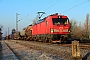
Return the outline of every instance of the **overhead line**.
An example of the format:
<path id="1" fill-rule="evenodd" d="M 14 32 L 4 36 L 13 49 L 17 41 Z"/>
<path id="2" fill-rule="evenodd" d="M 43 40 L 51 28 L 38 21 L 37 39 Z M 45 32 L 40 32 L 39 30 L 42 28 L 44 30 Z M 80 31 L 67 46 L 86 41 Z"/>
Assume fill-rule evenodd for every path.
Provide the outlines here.
<path id="1" fill-rule="evenodd" d="M 64 8 L 72 4 L 77 2 L 79 0 L 75 0 L 75 1 L 66 5 L 61 7 L 62 8 Z M 56 10 L 55 9 L 55 11 L 56 11 Z"/>
<path id="2" fill-rule="evenodd" d="M 49 2 L 44 5 L 41 5 L 43 6 L 39 8 L 42 8 L 53 1 L 54 0 L 50 0 Z"/>
<path id="3" fill-rule="evenodd" d="M 28 15 L 24 17 L 21 19 L 19 20 L 22 20 L 28 16 L 30 15 L 28 13 Z"/>
<path id="4" fill-rule="evenodd" d="M 90 0 L 87 0 L 79 4 L 68 9 L 62 12 L 61 13 L 65 12 L 74 8 L 85 3 L 89 1 Z"/>
<path id="5" fill-rule="evenodd" d="M 45 10 L 45 11 L 52 7 L 53 6 L 61 0 L 59 0 L 53 4 Z"/>

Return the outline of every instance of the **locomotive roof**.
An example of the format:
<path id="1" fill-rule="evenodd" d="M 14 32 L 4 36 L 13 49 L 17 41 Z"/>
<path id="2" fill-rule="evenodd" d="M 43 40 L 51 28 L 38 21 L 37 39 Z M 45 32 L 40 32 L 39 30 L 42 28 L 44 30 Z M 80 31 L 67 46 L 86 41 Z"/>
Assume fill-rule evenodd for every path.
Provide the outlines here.
<path id="1" fill-rule="evenodd" d="M 44 20 L 49 17 L 51 16 L 60 15 L 57 13 L 53 14 L 52 14 L 42 19 L 43 20 Z M 61 15 L 59 16 L 63 16 L 65 15 Z"/>
<path id="2" fill-rule="evenodd" d="M 58 15 L 58 13 L 54 13 L 56 14 L 52 14 L 42 19 L 44 20 L 48 17 L 56 15 Z"/>

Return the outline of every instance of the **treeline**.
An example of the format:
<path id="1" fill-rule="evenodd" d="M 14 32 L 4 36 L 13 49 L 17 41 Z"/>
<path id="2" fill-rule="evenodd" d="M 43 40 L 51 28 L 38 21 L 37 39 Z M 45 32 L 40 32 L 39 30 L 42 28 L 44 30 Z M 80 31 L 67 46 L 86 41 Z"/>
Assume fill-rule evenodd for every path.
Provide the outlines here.
<path id="1" fill-rule="evenodd" d="M 72 38 L 90 38 L 89 35 L 90 37 L 90 27 L 89 14 L 86 14 L 86 18 L 85 22 L 81 24 L 81 22 L 78 24 L 76 20 L 71 20 L 71 33 L 70 34 Z"/>

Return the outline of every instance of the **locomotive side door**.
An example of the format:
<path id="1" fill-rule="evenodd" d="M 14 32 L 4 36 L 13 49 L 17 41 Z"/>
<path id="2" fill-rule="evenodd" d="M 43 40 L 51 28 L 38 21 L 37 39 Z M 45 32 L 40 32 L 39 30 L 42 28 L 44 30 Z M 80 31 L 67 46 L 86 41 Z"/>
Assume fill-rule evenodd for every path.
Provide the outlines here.
<path id="1" fill-rule="evenodd" d="M 48 34 L 49 33 L 48 22 L 47 20 L 46 23 L 45 34 Z"/>

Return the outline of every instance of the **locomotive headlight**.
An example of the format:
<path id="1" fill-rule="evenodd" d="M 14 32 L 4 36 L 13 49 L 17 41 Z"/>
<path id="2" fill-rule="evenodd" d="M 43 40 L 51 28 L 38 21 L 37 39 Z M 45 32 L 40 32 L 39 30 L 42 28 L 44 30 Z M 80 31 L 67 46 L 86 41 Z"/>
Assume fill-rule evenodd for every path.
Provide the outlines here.
<path id="1" fill-rule="evenodd" d="M 68 32 L 68 29 L 64 29 L 66 30 L 63 30 L 63 32 Z"/>
<path id="2" fill-rule="evenodd" d="M 59 32 L 59 29 L 54 29 L 54 32 Z"/>
<path id="3" fill-rule="evenodd" d="M 54 31 L 51 27 L 51 33 L 55 32 Z"/>

